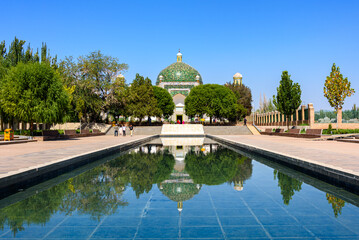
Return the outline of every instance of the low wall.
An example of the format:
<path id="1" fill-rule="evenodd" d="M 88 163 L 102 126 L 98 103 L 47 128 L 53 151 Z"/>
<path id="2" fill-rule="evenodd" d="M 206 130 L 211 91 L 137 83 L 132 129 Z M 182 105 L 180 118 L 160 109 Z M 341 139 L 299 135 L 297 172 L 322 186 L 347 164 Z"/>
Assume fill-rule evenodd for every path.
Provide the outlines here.
<path id="1" fill-rule="evenodd" d="M 359 129 L 359 123 L 339 123 L 338 126 L 339 129 Z M 314 123 L 311 127 L 313 129 L 328 129 L 329 125 L 329 123 Z M 337 123 L 330 123 L 331 124 L 333 129 L 336 129 L 337 127 Z"/>
<path id="2" fill-rule="evenodd" d="M 88 137 L 101 136 L 106 134 L 104 133 L 82 133 L 80 134 L 67 135 L 51 136 L 33 136 L 33 139 L 39 141 L 43 141 L 60 140 L 75 138 L 84 137 Z"/>
<path id="3" fill-rule="evenodd" d="M 249 130 L 247 126 L 204 126 L 204 130 L 205 134 L 218 135 L 253 135 L 251 131 Z"/>
<path id="4" fill-rule="evenodd" d="M 204 132 L 203 125 L 199 124 L 163 124 L 161 132 L 162 137 L 163 136 L 174 136 L 172 135 L 181 136 L 204 136 Z"/>

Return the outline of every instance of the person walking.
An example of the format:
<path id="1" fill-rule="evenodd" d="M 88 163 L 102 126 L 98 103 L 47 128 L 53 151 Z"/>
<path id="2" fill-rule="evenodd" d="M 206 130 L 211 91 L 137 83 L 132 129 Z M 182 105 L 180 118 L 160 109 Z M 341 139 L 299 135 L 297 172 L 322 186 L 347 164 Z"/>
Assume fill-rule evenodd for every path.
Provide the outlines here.
<path id="1" fill-rule="evenodd" d="M 125 123 L 122 128 L 123 134 L 123 136 L 126 136 L 126 128 Z"/>
<path id="2" fill-rule="evenodd" d="M 114 129 L 114 136 L 118 136 L 118 134 L 119 128 L 117 124 L 115 124 Z"/>
<path id="3" fill-rule="evenodd" d="M 133 134 L 133 128 L 132 123 L 129 127 L 130 133 L 131 138 Z"/>
<path id="4" fill-rule="evenodd" d="M 248 125 L 247 124 L 247 120 L 248 119 L 244 118 L 244 126 Z"/>
<path id="5" fill-rule="evenodd" d="M 123 134 L 121 133 L 122 131 L 122 126 L 123 125 L 119 124 L 119 136 Z"/>

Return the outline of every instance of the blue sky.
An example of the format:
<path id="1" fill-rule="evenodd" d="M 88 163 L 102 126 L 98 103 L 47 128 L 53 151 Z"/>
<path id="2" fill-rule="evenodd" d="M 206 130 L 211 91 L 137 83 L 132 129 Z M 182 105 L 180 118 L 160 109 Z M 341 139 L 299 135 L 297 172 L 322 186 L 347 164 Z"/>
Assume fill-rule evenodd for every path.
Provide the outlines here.
<path id="1" fill-rule="evenodd" d="M 179 48 L 183 54 L 183 61 L 191 65 L 201 73 L 204 83 L 213 83 L 222 84 L 232 80 L 233 73 L 240 72 L 243 76 L 243 83 L 252 89 L 254 107 L 258 108 L 260 93 L 272 98 L 279 83 L 282 71 L 287 70 L 294 81 L 301 85 L 303 103 L 313 103 L 316 109 L 331 109 L 323 94 L 323 86 L 334 62 L 339 66 L 344 76 L 348 77 L 357 93 L 345 101 L 344 109 L 350 109 L 354 103 L 359 104 L 359 1 L 281 1 L 277 0 L 267 1 L 203 1 L 186 0 L 176 1 L 104 1 L 2 1 L 2 10 L 0 25 L 0 40 L 5 40 L 9 45 L 15 36 L 28 42 L 35 48 L 40 47 L 42 42 L 46 42 L 52 54 L 57 54 L 60 59 L 69 56 L 77 57 L 98 50 L 117 58 L 122 62 L 129 64 L 129 70 L 124 73 L 128 83 L 132 81 L 136 73 L 149 77 L 154 84 L 158 74 L 163 68 L 176 61 L 176 54 Z"/>

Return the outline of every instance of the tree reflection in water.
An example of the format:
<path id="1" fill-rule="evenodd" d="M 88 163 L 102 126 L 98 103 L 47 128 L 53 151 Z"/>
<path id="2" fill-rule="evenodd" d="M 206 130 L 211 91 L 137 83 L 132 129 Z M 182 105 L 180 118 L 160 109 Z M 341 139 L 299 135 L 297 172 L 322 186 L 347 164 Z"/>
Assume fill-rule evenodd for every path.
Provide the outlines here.
<path id="1" fill-rule="evenodd" d="M 3 229 L 7 224 L 15 236 L 17 232 L 24 230 L 27 225 L 34 224 L 45 226 L 53 214 L 62 213 L 69 215 L 75 212 L 80 215 L 88 215 L 92 219 L 100 221 L 103 216 L 111 215 L 117 210 L 119 206 L 127 206 L 128 204 L 122 196 L 126 186 L 131 185 L 138 198 L 145 191 L 150 191 L 153 183 L 159 183 L 167 178 L 170 174 L 174 165 L 174 157 L 167 151 L 147 154 L 140 151 L 123 155 L 113 160 L 59 184 L 51 188 L 0 210 L 0 228 Z"/>
<path id="2" fill-rule="evenodd" d="M 281 189 L 282 198 L 285 205 L 289 205 L 289 203 L 293 196 L 295 192 L 293 191 L 295 191 L 299 192 L 301 189 L 302 182 L 291 177 L 278 171 L 279 170 L 274 170 L 274 180 L 278 179 L 278 185 Z"/>
<path id="3" fill-rule="evenodd" d="M 244 181 L 250 178 L 252 174 L 252 160 L 242 156 L 240 154 L 228 149 L 221 146 L 218 146 L 215 151 L 212 151 L 212 147 L 210 152 L 204 153 L 200 151 L 198 152 L 192 150 L 186 155 L 185 160 L 186 165 L 185 169 L 189 174 L 195 183 L 199 184 L 214 185 L 218 185 L 226 182 L 233 183 L 236 185 L 243 185 Z"/>
<path id="4" fill-rule="evenodd" d="M 168 150 L 160 151 L 155 152 L 157 153 L 150 153 L 152 149 L 148 149 L 147 153 L 142 151 L 141 147 L 138 152 L 132 152 L 128 154 L 124 155 L 109 163 L 112 168 L 117 170 L 122 179 L 126 184 L 130 184 L 133 190 L 136 194 L 137 198 L 143 193 L 146 192 L 148 193 L 152 188 L 152 184 L 160 183 L 169 177 L 174 166 L 175 162 L 173 155 L 168 152 Z"/>
<path id="5" fill-rule="evenodd" d="M 335 217 L 337 218 L 341 213 L 342 209 L 345 205 L 345 201 L 339 198 L 334 196 L 334 195 L 327 193 L 326 192 L 326 197 L 329 204 L 331 204 L 333 211 Z"/>
<path id="6" fill-rule="evenodd" d="M 126 206 L 128 203 L 122 200 L 122 194 L 125 188 L 124 184 L 115 180 L 116 176 L 116 172 L 106 164 L 104 164 L 59 184 L 49 189 L 34 195 L 28 198 L 4 208 L 0 210 L 0 226 L 3 230 L 5 225 L 9 226 L 15 236 L 16 233 L 25 229 L 25 225 L 35 224 L 45 226 L 53 214 L 59 213 L 72 214 L 75 210 L 79 214 L 87 214 L 93 219 L 100 221 L 101 217 L 113 213 L 120 206 Z"/>

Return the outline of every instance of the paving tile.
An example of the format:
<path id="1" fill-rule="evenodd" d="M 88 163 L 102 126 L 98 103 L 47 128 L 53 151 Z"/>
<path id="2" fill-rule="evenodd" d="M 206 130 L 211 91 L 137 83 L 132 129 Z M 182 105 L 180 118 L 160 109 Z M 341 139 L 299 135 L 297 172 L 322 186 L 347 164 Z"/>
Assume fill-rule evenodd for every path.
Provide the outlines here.
<path id="1" fill-rule="evenodd" d="M 74 239 L 85 238 L 89 237 L 95 228 L 94 226 L 92 227 L 86 226 L 88 227 L 81 227 L 77 226 L 69 227 L 65 226 L 67 227 L 58 227 L 53 230 L 46 238 L 49 239 Z"/>
<path id="2" fill-rule="evenodd" d="M 181 220 L 181 226 L 184 227 L 197 227 L 216 226 L 220 226 L 216 217 L 182 217 Z"/>
<path id="3" fill-rule="evenodd" d="M 316 226 L 315 225 L 311 226 L 306 226 L 314 235 L 321 238 L 322 237 L 330 237 L 334 236 L 339 237 L 346 237 L 350 238 L 358 235 L 351 231 L 347 228 L 341 225 L 333 224 L 330 225 L 326 225 Z"/>
<path id="4" fill-rule="evenodd" d="M 300 237 L 313 237 L 306 229 L 301 226 L 285 225 L 281 225 L 283 226 L 264 226 L 265 228 L 272 237 L 286 237 L 288 238 L 293 237 L 291 238 L 295 237 L 299 238 Z"/>
<path id="5" fill-rule="evenodd" d="M 178 238 L 179 231 L 178 227 L 174 228 L 170 228 L 152 227 L 140 227 L 136 236 L 136 238 L 148 238 L 149 236 L 152 238 L 158 238 L 165 239 L 174 238 Z"/>
<path id="6" fill-rule="evenodd" d="M 225 231 L 226 235 L 229 239 L 238 238 L 250 238 L 248 239 L 255 238 L 267 238 L 267 236 L 265 232 L 262 227 L 258 226 L 244 226 L 246 227 L 241 226 L 238 226 L 234 227 L 223 227 L 224 231 Z"/>
<path id="7" fill-rule="evenodd" d="M 181 238 L 222 238 L 223 236 L 221 229 L 218 227 L 184 227 L 182 228 L 181 229 Z"/>
<path id="8" fill-rule="evenodd" d="M 141 218 L 137 217 L 126 217 L 112 216 L 108 216 L 101 224 L 101 226 L 106 227 L 111 227 L 109 226 L 118 227 L 137 227 L 139 224 L 141 220 Z"/>
<path id="9" fill-rule="evenodd" d="M 116 238 L 114 239 L 121 238 L 133 238 L 135 235 L 137 228 L 135 227 L 103 227 L 101 226 L 94 232 L 91 239 L 112 238 Z"/>
<path id="10" fill-rule="evenodd" d="M 147 217 L 143 217 L 141 223 L 141 227 L 161 227 L 166 228 L 171 227 L 169 228 L 174 228 L 178 227 L 179 223 L 179 218 L 178 216 L 172 217 L 157 217 L 145 216 Z"/>
<path id="11" fill-rule="evenodd" d="M 259 225 L 258 221 L 253 216 L 249 216 L 247 217 L 221 217 L 219 218 L 222 225 L 223 226 L 252 226 Z"/>

